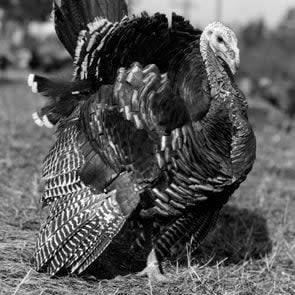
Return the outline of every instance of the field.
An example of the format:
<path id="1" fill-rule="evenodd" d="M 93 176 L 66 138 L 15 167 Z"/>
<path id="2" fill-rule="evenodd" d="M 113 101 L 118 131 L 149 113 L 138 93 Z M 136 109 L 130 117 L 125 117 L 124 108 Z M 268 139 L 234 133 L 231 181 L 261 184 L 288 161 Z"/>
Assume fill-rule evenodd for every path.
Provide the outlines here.
<path id="1" fill-rule="evenodd" d="M 39 128 L 31 121 L 31 114 L 41 102 L 40 98 L 30 93 L 22 79 L 11 82 L 1 82 L 0 87 L 0 238 L 0 294 L 35 295 L 59 294 L 64 295 L 74 295 L 145 294 L 161 294 L 240 295 L 295 294 L 295 134 L 282 131 L 275 124 L 281 117 L 272 117 L 263 112 L 263 108 L 252 112 L 251 119 L 254 123 L 258 144 L 258 157 L 254 168 L 247 180 L 235 194 L 224 210 L 215 230 L 207 238 L 201 247 L 192 252 L 188 249 L 185 263 L 166 262 L 165 269 L 172 281 L 167 284 L 150 284 L 147 279 L 137 277 L 133 274 L 111 280 L 98 281 L 90 278 L 65 277 L 51 280 L 47 275 L 35 272 L 30 266 L 30 260 L 33 252 L 36 235 L 40 226 L 41 214 L 38 186 L 41 161 L 53 141 L 53 132 Z"/>

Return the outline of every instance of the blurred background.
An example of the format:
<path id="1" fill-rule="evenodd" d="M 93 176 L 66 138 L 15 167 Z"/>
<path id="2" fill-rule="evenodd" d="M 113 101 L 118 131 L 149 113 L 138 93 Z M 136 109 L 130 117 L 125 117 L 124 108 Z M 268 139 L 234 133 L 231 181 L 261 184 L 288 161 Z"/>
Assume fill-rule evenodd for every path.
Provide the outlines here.
<path id="1" fill-rule="evenodd" d="M 129 0 L 130 14 L 138 14 L 145 10 L 150 13 L 163 12 L 170 16 L 173 11 L 190 19 L 193 25 L 202 28 L 211 21 L 219 20 L 232 27 L 238 35 L 241 52 L 241 68 L 237 77 L 240 87 L 251 100 L 250 103 L 252 112 L 257 113 L 257 120 L 265 118 L 265 108 L 270 108 L 271 120 L 276 121 L 288 131 L 291 127 L 295 111 L 295 0 L 278 1 L 274 0 L 210 0 L 206 1 L 196 0 Z M 2 82 L 21 76 L 28 71 L 55 72 L 71 68 L 71 62 L 66 52 L 56 38 L 52 22 L 50 18 L 51 0 L 32 0 L 28 1 L 14 0 L 0 0 L 0 78 Z"/>

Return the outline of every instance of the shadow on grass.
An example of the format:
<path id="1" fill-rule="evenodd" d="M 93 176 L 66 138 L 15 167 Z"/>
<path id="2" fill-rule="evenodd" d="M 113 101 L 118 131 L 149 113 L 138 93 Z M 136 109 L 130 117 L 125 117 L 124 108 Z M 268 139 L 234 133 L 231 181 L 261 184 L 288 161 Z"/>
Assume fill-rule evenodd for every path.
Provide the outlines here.
<path id="1" fill-rule="evenodd" d="M 191 253 L 191 264 L 197 263 L 200 264 L 214 265 L 218 262 L 223 261 L 225 265 L 232 264 L 238 264 L 249 259 L 259 259 L 269 253 L 272 249 L 272 245 L 267 228 L 266 220 L 257 213 L 246 209 L 242 209 L 232 206 L 225 206 L 219 218 L 219 220 L 215 228 L 207 237 L 200 247 Z M 145 267 L 146 259 L 148 253 L 131 252 L 127 247 L 127 243 L 123 243 L 120 236 L 120 242 L 114 242 L 102 255 L 99 263 L 94 264 L 88 269 L 87 273 L 95 276 L 100 279 L 110 279 L 118 275 L 125 275 L 137 272 L 141 270 Z M 182 266 L 187 265 L 187 255 L 185 257 L 179 261 Z"/>
<path id="2" fill-rule="evenodd" d="M 245 209 L 241 209 L 234 206 L 225 206 L 219 218 L 219 220 L 214 230 L 210 233 L 202 244 L 202 245 L 192 252 L 192 261 L 200 264 L 207 263 L 211 258 L 211 262 L 207 265 L 213 265 L 223 260 L 225 265 L 232 264 L 238 264 L 246 260 L 253 259 L 260 259 L 272 251 L 272 243 L 269 236 L 266 219 L 256 212 Z"/>

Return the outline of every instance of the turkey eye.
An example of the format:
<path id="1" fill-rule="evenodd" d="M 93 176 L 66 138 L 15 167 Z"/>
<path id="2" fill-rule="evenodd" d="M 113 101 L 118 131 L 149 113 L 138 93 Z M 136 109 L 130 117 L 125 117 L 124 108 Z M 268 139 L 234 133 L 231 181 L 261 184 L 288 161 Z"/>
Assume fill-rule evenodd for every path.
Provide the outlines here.
<path id="1" fill-rule="evenodd" d="M 220 43 L 224 42 L 223 38 L 221 36 L 217 36 L 217 41 Z"/>

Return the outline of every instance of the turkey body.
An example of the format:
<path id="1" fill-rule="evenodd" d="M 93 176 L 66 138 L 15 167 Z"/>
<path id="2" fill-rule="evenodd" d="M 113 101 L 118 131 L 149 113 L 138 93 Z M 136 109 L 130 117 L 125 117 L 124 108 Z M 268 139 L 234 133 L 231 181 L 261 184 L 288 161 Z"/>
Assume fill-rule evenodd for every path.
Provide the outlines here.
<path id="1" fill-rule="evenodd" d="M 47 113 L 59 110 L 58 140 L 45 159 L 42 174 L 45 184 L 43 202 L 51 207 L 48 218 L 42 226 L 36 249 L 36 266 L 38 270 L 47 270 L 52 276 L 65 269 L 72 273 L 81 273 L 101 255 L 125 224 L 135 222 L 140 225 L 149 220 L 162 226 L 160 230 L 153 230 L 152 254 L 160 261 L 170 254 L 177 245 L 184 243 L 192 236 L 200 243 L 217 219 L 220 210 L 250 171 L 255 159 L 255 138 L 247 117 L 247 105 L 244 97 L 237 88 L 230 71 L 226 66 L 219 71 L 219 78 L 216 89 L 210 81 L 208 66 L 201 57 L 200 46 L 201 31 L 195 29 L 181 17 L 173 15 L 171 28 L 164 15 L 146 16 L 131 19 L 125 18 L 120 22 L 114 24 L 100 18 L 80 33 L 74 60 L 75 90 L 71 85 L 69 93 L 65 94 L 65 90 L 53 108 L 46 108 Z M 70 109 L 63 113 L 62 96 L 78 96 Z M 42 79 L 37 79 L 39 92 L 49 95 L 52 84 L 41 83 Z"/>

